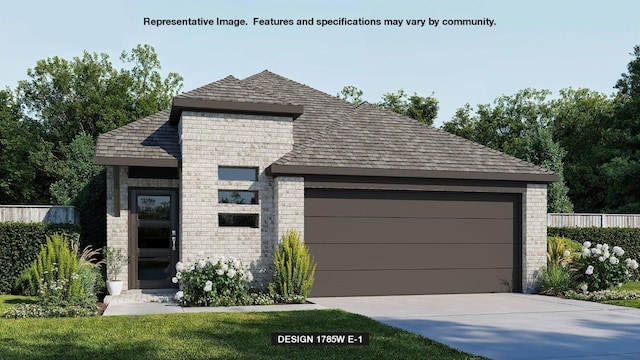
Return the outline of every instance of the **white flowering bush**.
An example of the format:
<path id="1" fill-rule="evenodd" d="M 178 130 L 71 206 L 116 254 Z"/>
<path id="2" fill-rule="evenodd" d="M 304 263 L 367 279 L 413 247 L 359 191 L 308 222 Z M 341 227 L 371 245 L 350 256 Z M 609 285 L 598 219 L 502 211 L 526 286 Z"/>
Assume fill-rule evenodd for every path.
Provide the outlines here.
<path id="1" fill-rule="evenodd" d="M 581 292 L 569 291 L 563 294 L 567 298 L 579 300 L 591 301 L 600 302 L 604 301 L 621 300 L 640 300 L 640 291 L 626 290 L 599 290 L 601 291 L 587 292 Z"/>
<path id="2" fill-rule="evenodd" d="M 194 264 L 188 267 L 179 261 L 176 265 L 177 275 L 171 280 L 175 283 L 179 283 L 181 290 L 176 293 L 175 298 L 181 306 L 221 306 L 250 305 L 267 302 L 260 294 L 252 293 L 250 286 L 253 276 L 242 264 L 238 259 L 221 257 L 207 258 L 200 252 Z"/>
<path id="3" fill-rule="evenodd" d="M 593 244 L 588 241 L 584 241 L 581 251 L 580 256 L 573 260 L 572 266 L 575 271 L 576 280 L 579 285 L 579 289 L 585 292 L 603 290 L 627 282 L 637 271 L 638 267 L 638 263 L 635 259 L 627 258 L 623 259 L 625 252 L 621 247 L 617 246 L 610 247 L 608 244 Z"/>
<path id="4" fill-rule="evenodd" d="M 87 307 L 75 305 L 59 306 L 49 306 L 38 304 L 19 304 L 10 308 L 1 314 L 3 318 L 11 318 L 15 319 L 22 318 L 42 318 L 65 317 L 78 317 L 95 315 L 96 311 Z"/>

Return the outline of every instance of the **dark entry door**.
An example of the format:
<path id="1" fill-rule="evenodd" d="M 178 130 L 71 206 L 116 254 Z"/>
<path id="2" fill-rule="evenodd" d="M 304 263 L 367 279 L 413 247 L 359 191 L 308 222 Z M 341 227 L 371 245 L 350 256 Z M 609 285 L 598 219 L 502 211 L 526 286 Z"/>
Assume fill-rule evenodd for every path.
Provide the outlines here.
<path id="1" fill-rule="evenodd" d="M 177 189 L 131 189 L 130 194 L 130 209 L 131 213 L 130 226 L 130 239 L 132 259 L 130 265 L 130 283 L 134 285 L 133 288 L 166 288 L 175 287 L 171 280 L 175 273 L 175 265 L 178 259 L 178 251 L 179 247 L 177 213 Z"/>

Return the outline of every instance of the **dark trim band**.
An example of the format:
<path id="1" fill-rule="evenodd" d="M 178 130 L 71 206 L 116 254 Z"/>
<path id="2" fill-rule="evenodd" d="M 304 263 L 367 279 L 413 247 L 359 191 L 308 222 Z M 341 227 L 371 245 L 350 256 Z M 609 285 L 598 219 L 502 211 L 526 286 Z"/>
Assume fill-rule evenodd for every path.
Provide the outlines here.
<path id="1" fill-rule="evenodd" d="M 413 178 L 452 179 L 485 180 L 516 181 L 535 183 L 547 183 L 559 181 L 558 175 L 554 174 L 534 174 L 512 173 L 492 173 L 472 171 L 441 171 L 398 169 L 362 168 L 340 167 L 311 166 L 293 165 L 281 165 L 273 164 L 266 169 L 266 174 L 270 176 L 289 175 L 326 175 L 359 176 L 394 177 Z"/>
<path id="2" fill-rule="evenodd" d="M 140 158 L 118 157 L 112 157 L 96 156 L 94 163 L 98 165 L 106 165 L 129 166 L 157 167 L 165 167 L 176 168 L 180 166 L 178 159 L 160 159 Z"/>
<path id="3" fill-rule="evenodd" d="M 262 103 L 242 102 L 222 101 L 187 98 L 174 98 L 172 104 L 169 120 L 172 125 L 176 125 L 179 121 L 182 111 L 191 111 L 198 110 L 215 111 L 235 113 L 243 113 L 260 114 L 275 115 L 292 116 L 294 120 L 303 114 L 303 105 L 274 104 Z"/>

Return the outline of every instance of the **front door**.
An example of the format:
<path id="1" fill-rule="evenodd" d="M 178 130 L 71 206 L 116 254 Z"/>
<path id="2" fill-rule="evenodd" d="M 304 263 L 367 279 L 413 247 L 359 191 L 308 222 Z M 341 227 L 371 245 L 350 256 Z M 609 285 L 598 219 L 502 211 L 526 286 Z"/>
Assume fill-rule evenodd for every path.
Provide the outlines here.
<path id="1" fill-rule="evenodd" d="M 177 189 L 131 189 L 130 194 L 130 254 L 132 254 L 130 265 L 129 277 L 131 288 L 168 288 L 177 286 L 170 281 L 175 274 L 175 265 L 178 259 L 178 248 L 177 193 Z"/>

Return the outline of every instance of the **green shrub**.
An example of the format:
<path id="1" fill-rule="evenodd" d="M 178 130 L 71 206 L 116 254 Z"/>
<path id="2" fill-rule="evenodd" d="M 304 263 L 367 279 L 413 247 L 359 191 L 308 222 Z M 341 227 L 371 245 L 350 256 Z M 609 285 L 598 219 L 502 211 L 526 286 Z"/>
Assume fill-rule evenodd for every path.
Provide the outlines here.
<path id="1" fill-rule="evenodd" d="M 93 298 L 97 297 L 97 294 L 105 292 L 106 285 L 103 278 L 100 265 L 104 264 L 104 261 L 99 261 L 98 258 L 100 254 L 100 250 L 93 250 L 89 244 L 81 253 L 80 252 L 78 273 L 80 277 L 81 286 L 84 292 L 88 297 Z M 75 250 L 77 253 L 77 242 L 74 243 Z"/>
<path id="2" fill-rule="evenodd" d="M 562 237 L 549 236 L 547 239 L 547 256 L 548 264 L 565 265 L 569 263 L 580 254 L 582 248 L 581 244 L 568 238 Z"/>
<path id="3" fill-rule="evenodd" d="M 570 289 L 574 286 L 575 282 L 572 272 L 567 268 L 555 263 L 551 263 L 546 268 L 542 270 L 538 286 L 538 291 L 543 294 L 552 295 L 559 295 Z"/>
<path id="4" fill-rule="evenodd" d="M 55 234 L 47 237 L 46 246 L 42 246 L 39 254 L 29 267 L 23 271 L 21 277 L 26 285 L 27 294 L 38 296 L 40 304 L 44 306 L 80 306 L 90 308 L 95 307 L 96 298 L 93 290 L 94 286 L 83 285 L 81 278 L 81 260 L 76 246 L 63 235 Z M 82 266 L 89 267 L 85 262 Z"/>
<path id="5" fill-rule="evenodd" d="M 547 232 L 548 236 L 560 236 L 569 238 L 581 244 L 588 240 L 592 243 L 609 244 L 614 244 L 623 248 L 626 252 L 626 256 L 635 259 L 640 259 L 640 228 L 598 228 L 594 227 L 588 228 L 556 228 L 548 227 Z"/>
<path id="6" fill-rule="evenodd" d="M 183 306 L 222 306 L 253 305 L 256 298 L 259 302 L 263 299 L 250 295 L 249 283 L 252 279 L 252 274 L 246 270 L 239 260 L 232 258 L 205 258 L 201 253 L 195 263 L 187 269 L 181 262 L 176 264 L 177 275 L 172 279 L 174 283 L 180 283 L 181 289 L 176 295 L 176 300 Z"/>
<path id="7" fill-rule="evenodd" d="M 41 247 L 46 241 L 46 236 L 55 233 L 60 233 L 65 235 L 74 240 L 78 239 L 80 229 L 77 225 L 67 224 L 20 223 L 18 222 L 7 222 L 5 223 L 0 223 L 0 294 L 5 294 L 10 293 L 14 290 L 21 273 L 36 257 Z"/>
<path id="8" fill-rule="evenodd" d="M 637 276 L 638 262 L 630 257 L 626 251 L 620 246 L 611 246 L 608 244 L 596 244 L 586 241 L 583 245 L 581 255 L 573 261 L 572 266 L 576 271 L 576 280 L 580 285 L 580 289 L 584 291 L 593 291 L 604 290 L 624 283 Z"/>
<path id="9" fill-rule="evenodd" d="M 300 233 L 294 230 L 289 230 L 284 234 L 282 243 L 276 252 L 274 259 L 274 267 L 272 281 L 269 285 L 269 291 L 278 301 L 298 303 L 303 303 L 310 293 L 313 283 L 316 264 L 309 252 L 308 247 L 300 240 Z"/>

